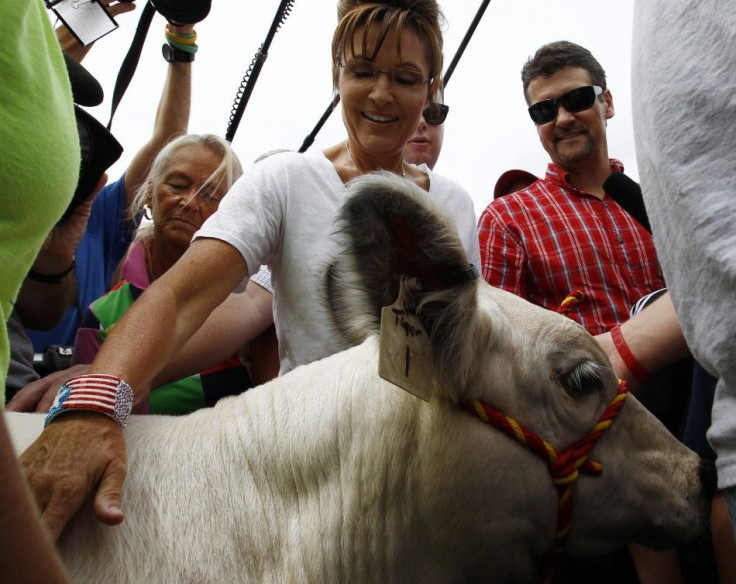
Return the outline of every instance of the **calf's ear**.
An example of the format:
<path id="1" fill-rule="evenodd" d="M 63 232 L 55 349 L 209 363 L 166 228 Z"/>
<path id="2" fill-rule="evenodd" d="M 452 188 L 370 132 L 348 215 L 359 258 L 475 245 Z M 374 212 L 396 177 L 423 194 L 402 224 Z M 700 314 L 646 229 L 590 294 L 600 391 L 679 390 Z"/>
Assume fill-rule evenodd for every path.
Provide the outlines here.
<path id="1" fill-rule="evenodd" d="M 434 363 L 438 373 L 445 383 L 457 383 L 459 351 L 468 350 L 476 309 L 477 272 L 470 266 L 453 220 L 448 213 L 431 201 L 427 193 L 412 183 L 391 173 L 372 173 L 358 178 L 350 183 L 347 197 L 339 213 L 336 234 L 339 244 L 339 252 L 329 267 L 327 275 L 327 294 L 337 328 L 352 342 L 360 342 L 367 335 L 378 331 L 382 307 L 393 304 L 399 292 L 401 275 L 415 278 L 418 284 L 411 292 L 409 300 L 416 309 L 423 326 L 431 339 Z"/>

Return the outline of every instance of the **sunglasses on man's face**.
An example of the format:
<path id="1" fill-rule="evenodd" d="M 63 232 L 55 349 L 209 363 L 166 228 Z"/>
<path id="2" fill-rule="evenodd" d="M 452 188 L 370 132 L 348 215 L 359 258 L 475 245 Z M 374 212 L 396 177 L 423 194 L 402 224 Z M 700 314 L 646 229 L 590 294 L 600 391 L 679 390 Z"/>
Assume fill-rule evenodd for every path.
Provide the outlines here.
<path id="1" fill-rule="evenodd" d="M 591 85 L 577 88 L 570 91 L 556 98 L 549 99 L 538 102 L 529 107 L 528 111 L 533 122 L 538 125 L 542 125 L 553 121 L 557 116 L 559 106 L 561 105 L 570 113 L 577 113 L 588 109 L 593 106 L 595 100 L 604 90 L 599 86 Z"/>
<path id="2" fill-rule="evenodd" d="M 437 126 L 443 124 L 449 112 L 449 106 L 444 104 L 434 103 L 428 106 L 423 110 L 422 115 L 428 125 Z"/>

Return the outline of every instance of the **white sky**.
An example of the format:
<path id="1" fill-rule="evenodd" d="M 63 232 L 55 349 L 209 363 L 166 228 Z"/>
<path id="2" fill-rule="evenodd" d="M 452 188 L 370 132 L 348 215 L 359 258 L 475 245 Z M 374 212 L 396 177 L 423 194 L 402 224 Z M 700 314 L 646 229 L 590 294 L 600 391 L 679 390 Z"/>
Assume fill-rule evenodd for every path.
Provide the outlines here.
<path id="1" fill-rule="evenodd" d="M 488 7 L 448 84 L 445 99 L 451 109 L 446 121 L 444 149 L 435 170 L 461 183 L 473 197 L 477 215 L 490 202 L 497 177 L 508 168 L 523 168 L 541 176 L 548 160 L 526 111 L 519 75 L 523 64 L 544 42 L 566 39 L 589 48 L 605 68 L 617 115 L 608 123 L 609 154 L 624 161 L 628 174 L 637 180 L 630 102 L 630 55 L 633 0 L 493 0 Z M 263 152 L 279 148 L 298 149 L 326 108 L 332 98 L 330 44 L 336 21 L 336 0 L 295 0 L 293 10 L 275 37 L 232 144 L 246 167 Z M 190 132 L 225 134 L 236 90 L 254 55 L 264 41 L 280 0 L 213 0 L 209 17 L 197 25 L 199 49 L 194 66 L 193 97 Z M 109 172 L 112 181 L 119 176 L 139 146 L 149 137 L 167 66 L 160 53 L 165 20 L 156 14 L 136 74 L 115 115 L 112 131 L 127 150 Z M 89 111 L 105 124 L 109 117 L 109 103 L 118 69 L 131 41 L 142 7 L 118 17 L 119 29 L 100 40 L 83 62 L 105 88 L 106 101 Z M 444 0 L 441 4 L 445 17 L 445 62 L 448 66 L 481 4 L 480 0 Z M 346 138 L 339 107 L 319 133 L 311 148 L 323 148 Z"/>

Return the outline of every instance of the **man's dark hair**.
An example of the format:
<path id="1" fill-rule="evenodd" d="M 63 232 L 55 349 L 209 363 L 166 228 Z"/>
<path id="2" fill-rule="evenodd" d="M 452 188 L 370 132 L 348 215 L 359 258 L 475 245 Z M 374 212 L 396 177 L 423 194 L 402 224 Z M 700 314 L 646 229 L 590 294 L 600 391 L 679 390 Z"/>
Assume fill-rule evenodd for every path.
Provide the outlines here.
<path id="1" fill-rule="evenodd" d="M 568 41 L 558 41 L 541 46 L 533 56 L 529 58 L 523 67 L 521 74 L 525 98 L 528 104 L 527 90 L 531 81 L 539 77 L 549 77 L 558 71 L 567 67 L 579 67 L 588 71 L 591 77 L 592 83 L 606 89 L 606 77 L 604 69 L 591 53 L 583 47 Z"/>

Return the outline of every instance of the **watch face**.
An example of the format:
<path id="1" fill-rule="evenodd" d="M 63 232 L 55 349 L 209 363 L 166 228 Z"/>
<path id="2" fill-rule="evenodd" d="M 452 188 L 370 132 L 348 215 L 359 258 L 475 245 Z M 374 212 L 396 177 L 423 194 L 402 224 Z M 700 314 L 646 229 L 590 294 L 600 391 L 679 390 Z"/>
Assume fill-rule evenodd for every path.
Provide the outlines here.
<path id="1" fill-rule="evenodd" d="M 162 46 L 162 53 L 165 60 L 170 63 L 179 62 L 192 62 L 194 59 L 194 54 L 177 48 L 172 46 L 165 42 Z"/>
<path id="2" fill-rule="evenodd" d="M 164 43 L 162 46 L 162 52 L 164 59 L 168 62 L 174 62 L 173 47 L 171 47 L 168 43 Z"/>

